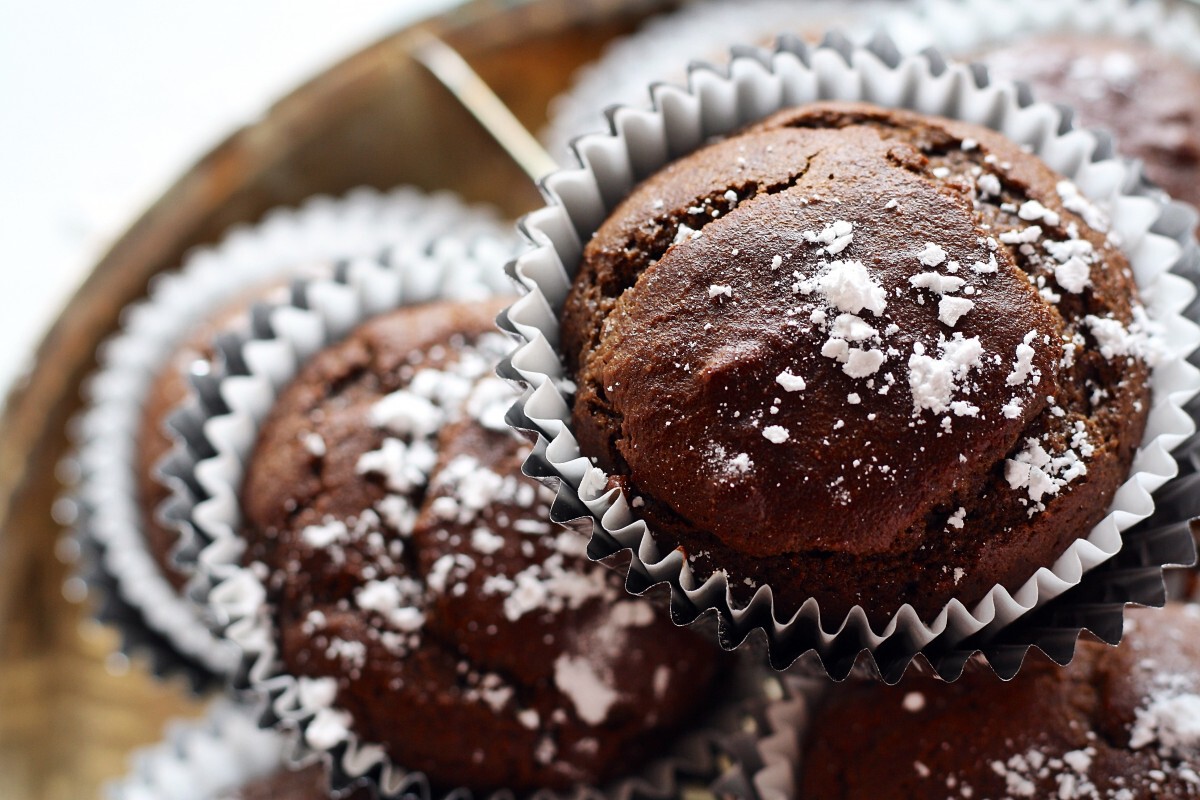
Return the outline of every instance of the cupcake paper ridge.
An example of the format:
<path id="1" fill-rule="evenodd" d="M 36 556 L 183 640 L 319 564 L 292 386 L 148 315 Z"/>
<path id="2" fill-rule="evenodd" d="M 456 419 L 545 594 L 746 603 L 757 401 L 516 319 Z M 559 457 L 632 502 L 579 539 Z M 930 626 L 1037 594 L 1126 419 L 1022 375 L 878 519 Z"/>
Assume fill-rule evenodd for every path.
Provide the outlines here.
<path id="1" fill-rule="evenodd" d="M 190 446 L 178 448 L 174 469 L 180 488 L 194 481 L 201 493 L 176 493 L 174 514 L 188 520 L 193 540 L 190 548 L 203 579 L 194 585 L 197 599 L 205 603 L 221 636 L 234 643 L 241 655 L 233 686 L 264 702 L 260 725 L 286 731 L 293 752 L 302 757 L 319 756 L 326 759 L 335 791 L 366 779 L 386 797 L 435 797 L 423 774 L 391 761 L 382 747 L 359 739 L 347 714 L 334 706 L 329 679 L 299 678 L 280 672 L 264 586 L 252 569 L 240 567 L 238 486 L 262 421 L 277 395 L 310 354 L 337 340 L 370 316 L 411 303 L 440 298 L 471 299 L 473 291 L 497 292 L 509 287 L 497 257 L 411 264 L 382 264 L 363 259 L 349 264 L 330 279 L 298 283 L 291 302 L 257 307 L 252 332 L 223 341 L 221 362 L 199 381 L 195 401 L 172 417 L 170 422 Z M 560 800 L 564 797 L 615 800 L 676 796 L 681 778 L 715 773 L 720 738 L 734 726 L 726 718 L 739 709 L 731 702 L 690 735 L 682 737 L 669 756 L 605 789 L 585 788 L 567 794 L 544 791 L 533 795 L 541 800 Z M 503 790 L 486 796 L 499 800 L 513 795 Z M 454 790 L 446 797 L 469 798 L 466 790 Z"/>
<path id="2" fill-rule="evenodd" d="M 1106 138 L 1072 128 L 1068 117 L 1052 106 L 1034 103 L 1012 84 L 987 82 L 983 69 L 947 64 L 936 52 L 905 59 L 885 36 L 864 50 L 835 37 L 813 50 L 795 40 L 783 40 L 772 54 L 735 55 L 726 71 L 702 65 L 691 68 L 688 88 L 654 85 L 655 110 L 617 109 L 610 113 L 612 132 L 580 138 L 575 147 L 582 167 L 552 174 L 542 184 L 551 204 L 523 219 L 521 230 L 534 247 L 514 261 L 508 270 L 530 293 L 510 308 L 500 323 L 524 343 L 501 368 L 501 375 L 531 386 L 509 413 L 510 423 L 539 435 L 539 442 L 526 473 L 557 478 L 556 522 L 578 519 L 581 529 L 594 523 L 593 558 L 627 549 L 634 553 L 627 587 L 636 593 L 659 581 L 672 585 L 676 622 L 684 625 L 705 609 L 718 607 L 722 645 L 733 649 L 755 630 L 765 630 L 773 666 L 782 669 L 810 648 L 835 661 L 831 673 L 845 674 L 859 649 L 868 649 L 888 662 L 877 665 L 889 680 L 896 680 L 917 651 L 990 635 L 1043 602 L 1079 584 L 1083 574 L 1121 550 L 1121 533 L 1153 510 L 1151 493 L 1176 473 L 1169 451 L 1189 436 L 1195 427 L 1181 406 L 1200 388 L 1200 373 L 1185 360 L 1200 340 L 1196 326 L 1178 314 L 1196 295 L 1189 281 L 1167 270 L 1188 271 L 1196 257 L 1194 243 L 1163 195 L 1145 185 L 1130 165 L 1113 157 Z M 722 575 L 699 584 L 678 554 L 660 555 L 643 523 L 634 520 L 619 491 L 604 492 L 607 477 L 580 455 L 570 430 L 570 403 L 556 384 L 565 379 L 556 355 L 557 315 L 585 240 L 637 180 L 716 134 L 728 132 L 781 107 L 817 99 L 861 100 L 983 123 L 1031 146 L 1053 168 L 1076 181 L 1092 199 L 1119 203 L 1118 227 L 1149 309 L 1172 333 L 1166 367 L 1154 370 L 1154 403 L 1143 448 L 1108 517 L 1051 567 L 1044 568 L 1014 594 L 997 587 L 972 610 L 953 600 L 929 626 L 904 606 L 883 631 L 873 631 L 859 608 L 843 620 L 822 620 L 812 600 L 790 619 L 779 619 L 768 587 L 762 587 L 746 607 L 735 608 Z M 951 678 L 963 658 L 950 658 L 939 671 Z M 1157 234 L 1160 224 L 1174 236 Z"/>
<path id="3" fill-rule="evenodd" d="M 88 406 L 72 424 L 73 452 L 67 458 L 78 477 L 64 497 L 77 511 L 72 536 L 92 542 L 86 549 L 102 560 L 89 583 L 100 599 L 98 615 L 123 631 L 123 646 L 132 653 L 149 652 L 155 673 L 186 672 L 198 688 L 207 682 L 204 671 L 224 677 L 236 666 L 236 656 L 213 638 L 198 616 L 199 611 L 169 584 L 147 550 L 142 521 L 146 512 L 137 501 L 136 442 L 145 399 L 158 373 L 197 323 L 251 288 L 295 274 L 299 269 L 364 254 L 374 255 L 387 248 L 418 245 L 456 223 L 472 228 L 496 229 L 493 215 L 483 209 L 466 210 L 450 193 L 427 194 L 409 187 L 386 193 L 360 188 L 339 198 L 317 196 L 294 209 L 275 209 L 256 225 L 233 227 L 218 244 L 191 252 L 180 269 L 155 276 L 146 299 L 124 310 L 120 330 L 100 346 L 98 370 L 84 383 Z M 114 588 L 121 596 L 105 599 Z"/>

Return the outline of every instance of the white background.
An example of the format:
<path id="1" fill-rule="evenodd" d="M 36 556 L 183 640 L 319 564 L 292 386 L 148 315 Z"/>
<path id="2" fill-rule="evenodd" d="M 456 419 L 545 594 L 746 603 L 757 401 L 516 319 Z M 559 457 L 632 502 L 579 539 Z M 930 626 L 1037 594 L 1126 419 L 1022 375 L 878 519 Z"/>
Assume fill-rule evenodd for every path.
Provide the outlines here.
<path id="1" fill-rule="evenodd" d="M 205 0 L 0 0 L 0 394 L 30 365 L 32 349 L 89 266 L 136 215 L 209 148 L 314 73 L 405 23 L 460 0 Z"/>

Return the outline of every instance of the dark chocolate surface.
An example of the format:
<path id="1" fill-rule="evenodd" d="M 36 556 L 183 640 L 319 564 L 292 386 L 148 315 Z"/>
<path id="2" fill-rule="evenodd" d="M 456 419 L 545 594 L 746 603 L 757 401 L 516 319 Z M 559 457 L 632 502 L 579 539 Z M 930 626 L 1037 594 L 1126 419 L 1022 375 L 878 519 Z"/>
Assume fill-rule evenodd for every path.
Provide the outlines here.
<path id="1" fill-rule="evenodd" d="M 502 421 L 512 391 L 492 375 L 494 361 L 509 345 L 492 331 L 492 319 L 507 301 L 470 305 L 436 304 L 411 308 L 370 321 L 343 342 L 315 356 L 281 396 L 262 431 L 243 489 L 249 562 L 263 563 L 278 628 L 282 666 L 289 674 L 336 683 L 335 717 L 365 741 L 382 743 L 398 766 L 426 774 L 436 789 L 515 790 L 592 785 L 628 774 L 659 752 L 665 737 L 704 708 L 718 668 L 715 648 L 624 593 L 617 574 L 586 559 L 584 538 L 548 523 L 550 492 L 519 472 L 527 450 Z"/>
<path id="2" fill-rule="evenodd" d="M 808 730 L 803 758 L 801 798 L 836 800 L 923 798 L 1066 798 L 1070 800 L 1133 800 L 1200 796 L 1200 746 L 1195 715 L 1200 713 L 1200 607 L 1169 604 L 1166 609 L 1135 610 L 1127 615 L 1126 639 L 1117 649 L 1094 641 L 1082 640 L 1073 664 L 1063 669 L 1033 651 L 1019 676 L 1005 684 L 984 667 L 952 684 L 912 676 L 892 688 L 878 683 L 854 682 L 832 688 Z"/>
<path id="3" fill-rule="evenodd" d="M 1043 164 L 991 130 L 872 106 L 831 103 L 790 109 L 669 165 L 636 188 L 591 239 L 564 311 L 562 347 L 578 385 L 573 418 L 579 445 L 645 506 L 641 512 L 662 544 L 683 547 L 701 577 L 723 568 L 740 595 L 769 582 L 784 619 L 811 595 L 833 623 L 858 603 L 878 622 L 908 602 L 927 620 L 954 597 L 970 606 L 998 582 L 1013 590 L 1101 519 L 1141 437 L 1149 401 L 1133 281 L 1126 258 L 1103 231 L 1103 216 Z"/>

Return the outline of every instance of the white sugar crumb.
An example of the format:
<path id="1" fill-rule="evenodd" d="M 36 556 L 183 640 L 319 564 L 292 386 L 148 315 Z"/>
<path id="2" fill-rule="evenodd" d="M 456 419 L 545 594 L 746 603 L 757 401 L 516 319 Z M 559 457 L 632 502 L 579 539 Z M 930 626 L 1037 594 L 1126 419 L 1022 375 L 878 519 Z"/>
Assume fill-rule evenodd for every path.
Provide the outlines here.
<path id="1" fill-rule="evenodd" d="M 951 340 L 939 335 L 939 357 L 930 356 L 920 342 L 914 343 L 913 352 L 909 359 L 909 381 L 915 413 L 927 409 L 939 414 L 949 410 L 953 395 L 972 368 L 980 368 L 983 351 L 978 337 L 965 338 L 956 332 Z"/>
<path id="2" fill-rule="evenodd" d="M 940 246 L 935 243 L 928 242 L 922 251 L 917 254 L 920 263 L 928 267 L 935 267 L 945 262 L 947 258 L 947 252 Z"/>
<path id="3" fill-rule="evenodd" d="M 1047 208 L 1037 200 L 1029 200 L 1022 203 L 1018 210 L 1017 215 L 1020 219 L 1027 221 L 1040 221 L 1044 220 L 1049 226 L 1056 226 L 1060 223 L 1060 218 L 1057 212 Z"/>
<path id="4" fill-rule="evenodd" d="M 499 551 L 504 545 L 504 538 L 485 528 L 476 528 L 471 535 L 471 545 L 474 550 L 484 555 L 492 555 Z"/>
<path id="5" fill-rule="evenodd" d="M 926 289 L 939 295 L 954 293 L 960 290 L 966 282 L 963 278 L 948 276 L 935 272 L 923 272 L 910 277 L 909 281 L 912 286 L 919 289 Z"/>
<path id="6" fill-rule="evenodd" d="M 865 350 L 858 348 L 848 349 L 842 369 L 844 373 L 853 378 L 865 378 L 876 373 L 882 365 L 886 359 L 886 355 L 879 349 L 871 349 Z"/>
<path id="7" fill-rule="evenodd" d="M 399 439 L 388 437 L 378 450 L 362 454 L 356 464 L 357 473 L 363 475 L 377 474 L 383 476 L 388 489 L 395 492 L 409 492 L 425 484 L 437 460 L 436 453 L 427 441 L 421 439 L 408 444 Z"/>
<path id="8" fill-rule="evenodd" d="M 1025 447 L 1013 458 L 1005 461 L 1005 479 L 1013 490 L 1025 490 L 1029 499 L 1035 503 L 1037 510 L 1043 510 L 1042 499 L 1057 495 L 1066 485 L 1087 473 L 1086 464 L 1074 450 L 1068 449 L 1057 455 L 1048 452 L 1036 438 L 1026 438 Z"/>
<path id="9" fill-rule="evenodd" d="M 1095 315 L 1087 315 L 1084 319 L 1097 343 L 1101 354 L 1106 359 L 1111 360 L 1121 357 L 1138 357 L 1153 366 L 1159 358 L 1158 343 L 1149 335 L 1154 327 L 1141 306 L 1135 306 L 1133 310 L 1134 314 L 1134 321 L 1128 328 L 1118 320 L 1108 317 L 1099 317 Z"/>
<path id="10" fill-rule="evenodd" d="M 619 698 L 617 691 L 603 677 L 598 674 L 590 660 L 584 657 L 562 654 L 555 660 L 554 684 L 572 703 L 579 718 L 586 724 L 593 726 L 601 725 L 608 717 L 610 710 Z"/>
<path id="11" fill-rule="evenodd" d="M 1131 800 L 1135 796 L 1126 789 L 1102 793 L 1088 775 L 1096 752 L 1095 748 L 1089 747 L 1083 749 L 1067 752 L 1060 758 L 1045 754 L 1035 748 L 1013 755 L 1006 760 L 995 760 L 990 763 L 991 770 L 1004 780 L 1007 797 L 1016 798 L 1053 797 L 1059 800 L 1098 800 L 1102 797 L 1112 800 Z M 1053 793 L 1039 792 L 1038 781 L 1051 781 L 1056 785 Z"/>
<path id="12" fill-rule="evenodd" d="M 777 254 L 773 256 L 771 263 L 771 269 L 775 270 L 779 269 L 782 265 L 783 259 L 781 255 Z"/>
<path id="13" fill-rule="evenodd" d="M 898 199 L 892 198 L 894 199 L 889 200 L 887 204 L 883 207 L 888 210 L 893 209 L 899 207 L 900 203 Z"/>
<path id="14" fill-rule="evenodd" d="M 1019 398 L 1013 398 L 1001 407 L 1001 411 L 1004 417 L 1008 419 L 1016 419 L 1020 417 L 1022 413 L 1023 404 Z"/>
<path id="15" fill-rule="evenodd" d="M 761 435 L 773 443 L 780 444 L 788 440 L 790 434 L 786 428 L 776 425 L 772 425 L 764 428 Z"/>
<path id="16" fill-rule="evenodd" d="M 610 618 L 612 623 L 622 628 L 645 627 L 653 624 L 655 617 L 653 608 L 646 602 L 635 600 L 629 600 L 616 603 L 611 609 Z"/>
<path id="17" fill-rule="evenodd" d="M 928 778 L 931 774 L 930 768 L 921 761 L 914 761 L 913 764 L 916 774 L 921 778 Z"/>
<path id="18" fill-rule="evenodd" d="M 313 432 L 302 435 L 302 443 L 306 451 L 311 455 L 318 457 L 326 456 L 327 450 L 326 442 L 320 434 Z"/>
<path id="19" fill-rule="evenodd" d="M 976 183 L 980 196 L 984 198 L 995 197 L 999 197 L 1002 190 L 1001 184 L 997 176 L 991 173 L 985 173 L 979 177 Z"/>
<path id="20" fill-rule="evenodd" d="M 1032 343 L 1036 340 L 1037 334 L 1036 330 L 1029 330 L 1019 345 L 1015 348 L 1015 360 L 1012 370 L 1006 379 L 1006 386 L 1016 386 L 1024 384 L 1032 378 L 1035 386 L 1039 381 L 1040 373 L 1033 365 L 1033 360 L 1035 353 Z"/>
<path id="21" fill-rule="evenodd" d="M 975 305 L 973 301 L 963 298 L 944 296 L 939 300 L 939 321 L 950 327 L 954 327 L 962 317 L 971 311 Z"/>
<path id="22" fill-rule="evenodd" d="M 348 712 L 326 708 L 322 708 L 317 711 L 313 718 L 306 726 L 304 730 L 304 738 L 310 746 L 317 750 L 330 750 L 350 737 L 351 716 Z"/>
<path id="23" fill-rule="evenodd" d="M 316 549 L 325 549 L 337 543 L 346 541 L 349 536 L 349 531 L 345 522 L 338 520 L 331 520 L 323 524 L 308 526 L 301 531 L 301 538 L 308 544 Z"/>
<path id="24" fill-rule="evenodd" d="M 903 697 L 902 706 L 907 712 L 915 713 L 924 709 L 926 705 L 926 699 L 923 693 L 919 692 L 909 692 Z"/>
<path id="25" fill-rule="evenodd" d="M 1072 259 L 1067 262 L 1054 267 L 1054 276 L 1057 283 L 1065 290 L 1072 293 L 1081 293 L 1090 283 L 1090 269 L 1088 265 L 1079 259 Z"/>
<path id="26" fill-rule="evenodd" d="M 842 312 L 858 314 L 865 308 L 877 316 L 882 314 L 887 305 L 885 289 L 870 275 L 862 261 L 834 261 L 828 265 L 828 270 L 815 279 L 804 281 L 796 286 L 797 291 L 808 294 L 818 290 L 828 303 Z"/>
<path id="27" fill-rule="evenodd" d="M 805 231 L 801 234 L 805 240 L 810 243 L 824 245 L 817 252 L 833 255 L 841 253 L 853 241 L 853 223 L 845 220 L 837 220 L 831 223 L 827 223 L 821 231 Z"/>
<path id="28" fill-rule="evenodd" d="M 601 569 L 578 570 L 565 561 L 566 556 L 581 558 L 586 549 L 586 540 L 570 532 L 563 532 L 556 540 L 556 552 L 539 564 L 531 565 L 514 576 L 492 575 L 485 579 L 482 590 L 484 595 L 504 595 L 503 608 L 506 619 L 515 622 L 528 613 L 539 611 L 558 613 L 565 609 L 576 609 L 591 599 L 615 599 L 616 592 L 607 581 L 605 571 Z"/>
<path id="29" fill-rule="evenodd" d="M 461 580 L 474 570 L 475 562 L 471 557 L 460 554 L 445 554 L 434 562 L 426 576 L 426 584 L 430 590 L 438 594 L 452 594 L 459 595 L 466 589 Z"/>
<path id="30" fill-rule="evenodd" d="M 1046 251 L 1054 258 L 1053 272 L 1057 283 L 1065 290 L 1071 293 L 1080 293 L 1091 284 L 1090 269 L 1097 256 L 1090 242 L 1084 239 L 1073 238 L 1062 242 L 1048 241 L 1043 244 Z"/>
<path id="31" fill-rule="evenodd" d="M 420 437 L 431 435 L 442 427 L 445 417 L 444 411 L 426 398 L 408 390 L 399 390 L 384 397 L 373 405 L 369 411 L 368 418 L 372 425 L 389 431 L 396 434 Z"/>
<path id="32" fill-rule="evenodd" d="M 708 294 L 709 298 L 715 298 L 721 296 L 732 297 L 732 288 L 730 285 L 720 284 L 711 284 L 708 289 Z"/>
<path id="33" fill-rule="evenodd" d="M 391 578 L 385 581 L 368 581 L 357 592 L 355 596 L 356 605 L 363 611 L 378 613 L 395 629 L 408 633 L 419 631 L 424 625 L 425 619 L 424 613 L 412 604 L 419 601 L 421 596 L 420 587 L 414 581 L 395 578 Z"/>
<path id="34" fill-rule="evenodd" d="M 702 231 L 692 229 L 687 225 L 681 223 L 673 240 L 672 244 L 678 244 L 700 238 L 702 234 Z"/>
<path id="35" fill-rule="evenodd" d="M 737 193 L 732 189 L 730 189 L 725 192 L 723 196 L 726 201 L 732 205 L 730 206 L 736 205 L 739 199 Z"/>
<path id="36" fill-rule="evenodd" d="M 958 530 L 962 530 L 965 524 L 966 510 L 964 507 L 960 507 L 948 518 L 947 523 L 949 526 Z"/>
<path id="37" fill-rule="evenodd" d="M 861 403 L 861 397 L 856 393 L 852 393 L 847 396 L 846 400 L 848 404 L 852 405 L 856 405 Z"/>
<path id="38" fill-rule="evenodd" d="M 989 261 L 986 263 L 979 261 L 975 261 L 971 267 L 972 271 L 981 274 L 992 274 L 998 272 L 999 266 L 994 253 L 989 256 Z"/>
<path id="39" fill-rule="evenodd" d="M 1106 214 L 1080 193 L 1077 186 L 1070 181 L 1064 180 L 1057 183 L 1056 190 L 1066 209 L 1080 216 L 1088 226 L 1099 232 L 1107 232 L 1109 228 L 1109 220 Z"/>
<path id="40" fill-rule="evenodd" d="M 1200 748 L 1200 694 L 1184 690 L 1189 681 L 1181 676 L 1157 676 L 1157 687 L 1136 711 L 1136 718 L 1131 731 L 1130 746 L 1137 750 L 1154 744 L 1163 757 L 1187 758 Z"/>
<path id="41" fill-rule="evenodd" d="M 978 148 L 978 141 L 972 138 L 966 138 L 961 141 L 960 148 L 963 151 L 971 151 Z"/>
<path id="42" fill-rule="evenodd" d="M 1006 244 L 1014 245 L 1035 243 L 1041 239 L 1043 232 L 1042 228 L 1036 225 L 1032 225 L 1020 230 L 1012 230 L 999 233 L 999 241 Z"/>
<path id="43" fill-rule="evenodd" d="M 802 377 L 785 370 L 776 377 L 776 381 L 784 390 L 789 392 L 802 391 L 806 388 L 806 382 Z"/>
<path id="44" fill-rule="evenodd" d="M 506 414 L 515 397 L 512 387 L 499 378 L 489 378 L 478 381 L 465 401 L 464 409 L 467 415 L 477 421 L 484 427 L 492 431 L 505 432 L 509 430 L 506 420 Z"/>

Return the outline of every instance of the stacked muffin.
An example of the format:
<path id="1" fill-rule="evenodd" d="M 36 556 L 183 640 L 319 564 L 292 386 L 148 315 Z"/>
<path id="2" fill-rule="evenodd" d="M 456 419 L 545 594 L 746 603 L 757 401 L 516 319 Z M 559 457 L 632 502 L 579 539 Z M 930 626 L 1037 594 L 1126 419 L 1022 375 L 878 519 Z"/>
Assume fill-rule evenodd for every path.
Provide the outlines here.
<path id="1" fill-rule="evenodd" d="M 843 674 L 863 650 L 890 680 L 900 680 L 915 652 L 928 653 L 937 672 L 956 678 L 976 646 L 1015 674 L 1031 640 L 1070 660 L 1082 618 L 1100 622 L 1107 638 L 1134 581 L 1143 602 L 1161 604 L 1161 565 L 1144 557 L 1168 537 L 1187 557 L 1183 526 L 1132 530 L 1130 496 L 1175 474 L 1168 453 L 1195 429 L 1189 421 L 1167 435 L 1161 414 L 1168 361 L 1189 374 L 1179 407 L 1195 394 L 1194 331 L 1162 337 L 1195 296 L 1194 285 L 1164 272 L 1195 270 L 1180 207 L 1145 211 L 1181 244 L 1173 249 L 1132 222 L 1134 202 L 1110 188 L 1130 175 L 1097 189 L 1103 148 L 1009 85 L 989 86 L 968 69 L 904 63 L 888 47 L 846 55 L 786 42 L 769 58 L 745 56 L 725 71 L 693 70 L 688 90 L 656 87 L 654 111 L 610 115 L 612 132 L 577 142 L 583 167 L 550 180 L 551 208 L 528 221 L 535 249 L 515 265 L 535 297 L 508 310 L 508 324 L 528 341 L 503 372 L 538 385 L 513 416 L 545 439 L 534 468 L 562 480 L 565 500 L 592 516 L 597 554 L 632 553 L 631 582 L 669 584 L 682 619 L 713 613 L 728 646 L 762 633 L 776 667 L 816 652 L 821 667 Z M 1195 678 L 1194 609 L 1142 615 L 1123 650 L 1085 642 L 1071 673 L 1050 662 L 1027 665 L 1012 693 L 986 691 L 998 679 L 983 660 L 947 702 L 965 728 L 980 723 L 980 740 L 1011 744 L 1013 729 L 989 723 L 1017 703 L 1022 686 L 1052 714 L 1050 737 L 988 759 L 941 729 L 919 753 L 938 752 L 938 767 L 881 758 L 879 770 L 860 773 L 853 755 L 879 736 L 881 754 L 909 753 L 908 729 L 882 701 L 880 684 L 864 684 L 861 708 L 847 713 L 831 689 L 830 713 L 809 729 L 802 774 L 812 796 L 1119 797 L 1190 796 L 1196 792 Z M 986 122 L 986 126 L 863 104 L 813 102 L 831 95 L 863 96 Z M 1077 589 L 1022 624 L 1019 617 L 1073 585 Z M 1161 245 L 1171 254 L 1149 267 L 1146 247 Z M 581 246 L 553 238 L 562 229 L 580 232 Z M 1158 302 L 1163 292 L 1180 292 L 1171 310 Z M 1095 718 L 1077 712 L 1098 694 Z M 1144 469 L 1157 459 L 1162 471 L 1151 480 Z"/>
<path id="2" fill-rule="evenodd" d="M 1175 413 L 1200 384 L 1156 327 L 1181 309 L 1162 299 L 1181 284 L 1147 281 L 1170 266 L 1139 223 L 1112 218 L 1032 146 L 970 122 L 858 103 L 806 102 L 771 115 L 746 112 L 750 125 L 714 124 L 700 89 L 697 116 L 693 142 L 631 156 L 642 182 L 615 190 L 601 166 L 587 175 L 614 207 L 564 220 L 590 235 L 576 264 L 556 251 L 572 280 L 521 278 L 562 304 L 520 301 L 501 317 L 521 333 L 535 329 L 522 310 L 554 308 L 541 349 L 507 373 L 538 385 L 519 399 L 492 372 L 508 349 L 491 322 L 512 299 L 448 300 L 450 280 L 397 306 L 372 291 L 407 280 L 403 265 L 311 282 L 237 338 L 233 363 L 214 366 L 221 391 L 175 432 L 185 478 L 172 487 L 201 539 L 188 573 L 220 635 L 241 648 L 238 684 L 268 701 L 264 722 L 296 732 L 307 766 L 244 781 L 226 797 L 512 794 L 579 791 L 620 795 L 654 774 L 676 795 L 690 764 L 669 749 L 710 724 L 731 670 L 712 643 L 671 623 L 667 610 L 625 592 L 623 572 L 590 561 L 587 536 L 551 523 L 552 493 L 521 472 L 526 459 L 594 517 L 593 554 L 632 550 L 631 581 L 670 583 L 678 619 L 713 610 L 727 648 L 761 628 L 770 645 L 850 661 L 862 650 L 900 667 L 938 639 L 992 634 L 1071 584 L 1122 547 L 1115 516 L 1136 517 L 1168 471 L 1154 460 L 1194 429 Z M 1069 670 L 1036 656 L 1009 686 L 981 664 L 955 685 L 909 677 L 898 688 L 863 682 L 811 693 L 816 715 L 790 732 L 803 741 L 801 791 L 756 775 L 732 794 L 790 797 L 1183 797 L 1200 795 L 1200 656 L 1195 608 L 1131 616 L 1128 641 L 1116 651 L 1086 640 Z M 563 437 L 533 452 L 508 429 L 510 416 Z M 1076 637 L 1075 623 L 1050 623 L 1045 641 Z M 1148 547 L 1139 575 L 1162 567 Z"/>
<path id="3" fill-rule="evenodd" d="M 325 750 L 351 735 L 384 747 L 392 761 L 424 776 L 436 790 L 528 791 L 600 784 L 637 771 L 651 744 L 693 719 L 712 698 L 718 663 L 714 649 L 694 634 L 674 627 L 643 600 L 625 597 L 617 573 L 587 562 L 584 537 L 549 524 L 549 491 L 520 473 L 526 449 L 503 422 L 512 391 L 491 373 L 507 343 L 491 329 L 502 300 L 477 303 L 427 303 L 374 318 L 311 359 L 281 394 L 264 423 L 241 488 L 247 566 L 263 575 L 283 674 L 296 677 L 309 695 L 327 691 L 305 733 L 309 745 Z"/>
<path id="4" fill-rule="evenodd" d="M 861 681 L 834 688 L 822 699 L 805 736 L 801 798 L 832 800 L 855 798 L 1065 798 L 1069 800 L 1133 800 L 1137 798 L 1184 798 L 1200 796 L 1200 606 L 1172 604 L 1162 611 L 1136 611 L 1129 616 L 1125 640 L 1117 649 L 1092 641 L 1081 641 L 1075 661 L 1065 669 L 1037 655 L 1011 683 L 1001 684 L 983 670 L 952 684 L 914 677 L 894 687 Z"/>
<path id="5" fill-rule="evenodd" d="M 683 548 L 701 580 L 724 569 L 736 595 L 770 584 L 783 619 L 813 597 L 834 624 L 857 605 L 881 626 L 905 603 L 930 620 L 953 598 L 972 606 L 998 584 L 1014 590 L 1097 524 L 1126 475 L 1149 410 L 1146 323 L 1127 260 L 1107 235 L 1107 220 L 1068 182 L 992 130 L 862 105 L 814 104 L 783 112 L 670 165 L 637 187 L 589 242 L 563 313 L 563 351 L 577 384 L 572 418 L 581 448 L 643 504 L 640 511 L 665 549 Z"/>

